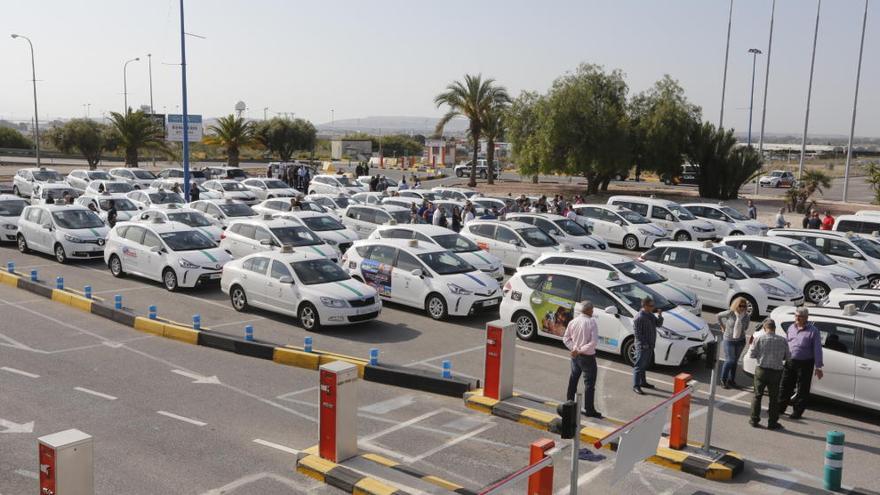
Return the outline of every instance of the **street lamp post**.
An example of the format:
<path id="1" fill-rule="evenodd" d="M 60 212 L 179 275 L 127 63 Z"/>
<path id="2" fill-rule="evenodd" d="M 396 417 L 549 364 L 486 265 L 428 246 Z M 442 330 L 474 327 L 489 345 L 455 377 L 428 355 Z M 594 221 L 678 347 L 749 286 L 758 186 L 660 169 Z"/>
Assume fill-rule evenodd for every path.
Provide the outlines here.
<path id="1" fill-rule="evenodd" d="M 731 30 L 732 22 L 733 0 L 730 0 L 729 7 L 729 14 L 727 32 L 727 37 L 725 53 L 723 74 L 721 102 L 719 121 L 719 130 L 723 129 L 724 110 L 728 64 Z"/>
<path id="2" fill-rule="evenodd" d="M 151 53 L 147 53 L 148 61 L 148 70 L 149 82 L 150 104 L 150 113 L 154 115 L 153 96 L 153 87 L 152 74 L 151 57 Z"/>
<path id="3" fill-rule="evenodd" d="M 821 8 L 821 0 L 817 0 L 817 9 L 812 48 L 811 64 L 810 68 L 804 125 L 799 163 L 799 169 L 798 180 L 802 179 L 804 164 L 806 141 L 807 137 L 809 120 L 811 96 L 817 42 Z"/>
<path id="4" fill-rule="evenodd" d="M 852 155 L 852 151 L 854 136 L 854 131 L 856 120 L 856 116 L 859 88 L 862 59 L 864 44 L 868 7 L 868 0 L 865 0 L 865 5 L 858 62 L 852 116 L 850 132 L 848 141 L 846 162 L 845 165 L 845 175 L 844 179 L 842 201 L 846 202 L 847 200 L 849 173 Z"/>
<path id="5" fill-rule="evenodd" d="M 31 59 L 32 63 L 32 79 L 34 103 L 34 126 L 35 148 L 35 155 L 37 168 L 41 166 L 40 155 L 40 147 L 39 124 L 37 98 L 35 68 L 35 60 L 33 46 L 31 41 L 28 37 L 16 34 L 11 34 L 12 39 L 21 38 L 27 41 L 30 48 Z"/>
<path id="6" fill-rule="evenodd" d="M 753 55 L 753 69 L 752 73 L 750 97 L 749 112 L 749 119 L 747 139 L 747 145 L 751 148 L 752 126 L 753 107 L 754 99 L 754 88 L 756 68 L 756 59 L 757 55 L 762 54 L 762 51 L 756 48 L 752 48 L 747 51 Z"/>
<path id="7" fill-rule="evenodd" d="M 123 115 L 127 114 L 128 110 L 127 97 L 127 65 L 132 62 L 139 61 L 139 57 L 137 57 L 126 61 L 124 64 L 124 110 Z"/>
<path id="8" fill-rule="evenodd" d="M 190 201 L 190 175 L 188 125 L 187 77 L 186 68 L 185 26 L 184 11 L 184 0 L 180 0 L 180 31 L 181 53 L 181 71 L 182 103 L 183 107 L 182 116 L 183 133 L 182 152 L 183 152 L 184 194 L 186 201 Z"/>
<path id="9" fill-rule="evenodd" d="M 762 112 L 759 140 L 759 155 L 763 160 L 763 151 L 766 115 L 770 68 L 770 64 L 772 44 L 774 23 L 776 0 L 772 0 L 768 42 L 765 72 Z M 759 181 L 756 177 L 755 184 L 755 194 L 758 195 Z"/>

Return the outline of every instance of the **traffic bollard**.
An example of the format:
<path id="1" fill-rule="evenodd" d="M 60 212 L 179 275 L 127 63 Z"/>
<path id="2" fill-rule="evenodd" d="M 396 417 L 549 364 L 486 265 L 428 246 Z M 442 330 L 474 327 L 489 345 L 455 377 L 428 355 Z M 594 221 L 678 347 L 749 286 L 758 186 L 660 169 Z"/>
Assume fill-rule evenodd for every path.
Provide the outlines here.
<path id="1" fill-rule="evenodd" d="M 450 360 L 442 360 L 442 378 L 447 379 L 452 379 L 452 364 Z"/>
<path id="2" fill-rule="evenodd" d="M 57 277 L 56 278 L 56 289 L 59 290 L 63 290 L 64 288 L 64 281 L 63 277 L 59 276 Z"/>
<path id="3" fill-rule="evenodd" d="M 123 306 L 122 305 L 122 296 L 117 294 L 118 295 L 114 295 L 114 308 L 117 310 L 121 310 Z"/>
<path id="4" fill-rule="evenodd" d="M 37 282 L 38 280 L 38 272 L 36 269 L 32 269 L 30 272 L 30 278 L 31 282 Z"/>
<path id="5" fill-rule="evenodd" d="M 688 430 L 690 413 L 690 394 L 673 403 L 671 410 L 670 430 L 669 439 L 669 447 L 678 450 L 684 449 L 687 445 Z M 680 373 L 675 376 L 674 385 L 674 394 L 686 389 L 693 376 L 687 373 Z"/>
<path id="6" fill-rule="evenodd" d="M 244 341 L 252 341 L 255 339 L 254 338 L 253 334 L 254 330 L 252 325 L 246 325 L 244 328 L 245 335 L 244 339 L 246 340 Z"/>
<path id="7" fill-rule="evenodd" d="M 374 366 L 378 364 L 379 353 L 379 349 L 377 348 L 371 348 L 369 351 L 369 364 Z"/>
<path id="8" fill-rule="evenodd" d="M 85 298 L 88 299 L 92 299 L 92 287 L 89 285 L 85 285 L 83 289 L 83 293 Z"/>
<path id="9" fill-rule="evenodd" d="M 157 306 L 151 304 L 148 308 L 148 318 L 152 320 L 156 320 L 157 318 Z"/>
<path id="10" fill-rule="evenodd" d="M 312 345 L 313 341 L 311 336 L 306 336 L 304 339 L 304 346 L 303 348 L 304 352 L 312 352 Z"/>
<path id="11" fill-rule="evenodd" d="M 7 269 L 8 273 L 12 274 L 15 273 L 15 265 L 14 261 L 8 261 L 7 264 Z"/>
<path id="12" fill-rule="evenodd" d="M 548 495 L 552 494 L 554 466 L 551 464 L 528 477 L 528 493 L 536 495 Z M 550 439 L 541 439 L 530 444 L 530 449 L 529 464 L 533 465 L 547 457 L 550 450 L 554 448 L 555 442 Z M 573 454 L 577 457 L 577 452 Z"/>
<path id="13" fill-rule="evenodd" d="M 193 329 L 198 330 L 200 330 L 201 324 L 201 319 L 200 314 L 194 314 L 192 318 L 192 325 Z"/>
<path id="14" fill-rule="evenodd" d="M 826 435 L 826 445 L 824 467 L 823 486 L 825 490 L 837 491 L 841 490 L 844 445 L 845 435 L 843 432 L 833 431 L 828 431 Z"/>

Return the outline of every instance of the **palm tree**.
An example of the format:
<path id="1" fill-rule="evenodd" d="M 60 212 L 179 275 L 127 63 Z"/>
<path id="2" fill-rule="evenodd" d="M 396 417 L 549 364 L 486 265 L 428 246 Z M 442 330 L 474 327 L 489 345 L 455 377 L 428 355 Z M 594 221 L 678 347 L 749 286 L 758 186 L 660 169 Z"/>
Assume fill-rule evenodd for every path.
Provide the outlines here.
<path id="1" fill-rule="evenodd" d="M 142 111 L 134 111 L 128 109 L 125 115 L 115 112 L 111 112 L 111 137 L 108 149 L 114 149 L 123 148 L 127 167 L 138 167 L 138 156 L 141 149 L 157 151 L 166 154 L 171 153 L 164 139 L 164 130 Z"/>
<path id="2" fill-rule="evenodd" d="M 469 134 L 472 141 L 473 151 L 470 179 L 468 184 L 471 188 L 476 186 L 476 171 L 479 148 L 479 141 L 483 133 L 488 114 L 493 108 L 508 103 L 510 99 L 505 88 L 495 85 L 494 79 L 488 78 L 484 80 L 481 75 L 465 75 L 463 81 L 455 81 L 447 86 L 446 91 L 436 96 L 434 100 L 435 104 L 438 108 L 446 104 L 450 108 L 437 124 L 437 132 L 441 133 L 444 126 L 455 117 L 462 116 L 469 120 Z"/>
<path id="3" fill-rule="evenodd" d="M 216 124 L 209 126 L 208 130 L 213 134 L 204 139 L 204 144 L 215 145 L 219 145 L 225 147 L 227 156 L 227 164 L 231 167 L 239 167 L 240 147 L 250 145 L 254 140 L 254 128 L 253 124 L 240 117 L 236 117 L 231 114 L 225 117 L 219 118 Z"/>
<path id="4" fill-rule="evenodd" d="M 494 164 L 495 146 L 496 141 L 502 138 L 505 130 L 504 113 L 507 105 L 499 105 L 488 112 L 483 131 L 487 141 L 487 149 L 486 153 L 487 165 L 487 184 L 494 184 L 494 172 L 495 168 Z"/>
<path id="5" fill-rule="evenodd" d="M 786 196 L 789 203 L 789 209 L 801 213 L 807 211 L 812 207 L 807 204 L 813 195 L 818 192 L 821 196 L 824 192 L 824 188 L 831 187 L 831 177 L 819 170 L 808 170 L 803 173 L 801 178 L 787 191 Z"/>

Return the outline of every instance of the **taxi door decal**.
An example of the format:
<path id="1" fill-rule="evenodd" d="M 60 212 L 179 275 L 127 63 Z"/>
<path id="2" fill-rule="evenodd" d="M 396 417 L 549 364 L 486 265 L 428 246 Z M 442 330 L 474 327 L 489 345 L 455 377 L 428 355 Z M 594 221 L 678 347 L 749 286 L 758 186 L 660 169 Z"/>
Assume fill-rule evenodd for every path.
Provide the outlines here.
<path id="1" fill-rule="evenodd" d="M 539 331 L 562 337 L 568 324 L 573 319 L 573 313 L 574 301 L 547 294 L 538 289 L 534 292 L 530 298 L 530 305 L 533 313 L 539 321 Z"/>
<path id="2" fill-rule="evenodd" d="M 392 266 L 369 259 L 364 259 L 361 263 L 361 270 L 365 283 L 373 288 L 382 296 L 390 297 L 392 286 Z"/>

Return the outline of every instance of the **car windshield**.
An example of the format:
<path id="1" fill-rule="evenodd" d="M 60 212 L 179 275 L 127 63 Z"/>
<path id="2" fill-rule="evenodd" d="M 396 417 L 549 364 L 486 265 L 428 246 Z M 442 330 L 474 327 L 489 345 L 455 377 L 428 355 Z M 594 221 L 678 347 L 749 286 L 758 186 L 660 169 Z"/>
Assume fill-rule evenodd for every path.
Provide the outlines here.
<path id="1" fill-rule="evenodd" d="M 206 178 L 205 174 L 203 171 L 197 170 L 190 170 L 190 174 L 192 178 L 197 178 L 202 179 Z"/>
<path id="2" fill-rule="evenodd" d="M 80 229 L 95 228 L 104 226 L 103 222 L 99 216 L 90 210 L 86 209 L 72 209 L 68 210 L 61 210 L 53 212 L 52 216 L 57 224 L 61 227 L 67 229 Z"/>
<path id="3" fill-rule="evenodd" d="M 722 212 L 726 214 L 733 219 L 739 221 L 747 221 L 751 219 L 737 210 L 731 207 L 725 206 L 719 208 Z"/>
<path id="4" fill-rule="evenodd" d="M 248 205 L 241 203 L 223 203 L 217 205 L 227 217 L 245 217 L 254 216 L 257 214 Z"/>
<path id="5" fill-rule="evenodd" d="M 339 207 L 337 208 L 344 208 L 348 207 L 351 203 L 349 198 L 345 197 L 334 197 L 336 198 L 332 198 L 333 202 Z"/>
<path id="6" fill-rule="evenodd" d="M 419 222 L 413 222 L 411 212 L 407 210 L 397 210 L 393 211 L 387 211 L 398 224 L 417 223 Z"/>
<path id="7" fill-rule="evenodd" d="M 0 216 L 12 217 L 15 216 L 20 216 L 24 208 L 27 204 L 27 202 L 23 200 L 7 200 L 3 201 L 0 201 Z"/>
<path id="8" fill-rule="evenodd" d="M 323 207 L 315 203 L 306 201 L 302 201 L 300 204 L 300 211 L 311 211 L 321 213 L 325 213 L 328 211 Z"/>
<path id="9" fill-rule="evenodd" d="M 224 191 L 245 191 L 247 190 L 241 183 L 237 182 L 225 182 L 220 184 Z"/>
<path id="10" fill-rule="evenodd" d="M 154 192 L 148 194 L 150 201 L 154 204 L 182 204 L 185 202 L 182 197 L 178 194 L 174 192 L 162 191 Z"/>
<path id="11" fill-rule="evenodd" d="M 246 178 L 248 177 L 245 171 L 237 168 L 226 169 L 226 176 L 229 178 Z"/>
<path id="12" fill-rule="evenodd" d="M 676 306 L 660 294 L 639 282 L 633 282 L 610 287 L 610 291 L 624 302 L 635 311 L 640 311 L 644 297 L 652 297 L 656 308 L 662 311 L 669 311 Z"/>
<path id="13" fill-rule="evenodd" d="M 290 187 L 282 181 L 278 180 L 265 180 L 264 183 L 268 189 L 286 189 Z"/>
<path id="14" fill-rule="evenodd" d="M 769 175 L 772 177 L 781 177 L 783 174 L 783 172 L 779 171 L 774 171 Z"/>
<path id="15" fill-rule="evenodd" d="M 178 212 L 167 214 L 169 221 L 179 222 L 192 227 L 206 227 L 212 225 L 206 216 L 197 212 Z"/>
<path id="16" fill-rule="evenodd" d="M 199 231 L 191 230 L 186 231 L 173 231 L 160 234 L 160 236 L 172 251 L 186 251 L 201 250 L 215 248 L 216 244 L 210 239 Z"/>
<path id="17" fill-rule="evenodd" d="M 330 216 L 316 216 L 312 217 L 300 218 L 306 226 L 313 231 L 328 231 L 341 230 L 345 229 L 345 226 Z"/>
<path id="18" fill-rule="evenodd" d="M 666 279 L 661 275 L 645 265 L 631 261 L 614 265 L 617 269 L 625 275 L 644 284 L 652 284 L 665 281 Z"/>
<path id="19" fill-rule="evenodd" d="M 127 198 L 114 198 L 112 199 L 99 199 L 99 208 L 105 211 L 110 208 L 110 202 L 112 201 L 114 206 L 117 211 L 133 211 L 137 210 L 137 206 Z"/>
<path id="20" fill-rule="evenodd" d="M 559 228 L 567 234 L 573 236 L 586 236 L 590 234 L 582 227 L 578 224 L 568 219 L 561 219 L 554 222 Z"/>
<path id="21" fill-rule="evenodd" d="M 125 193 L 129 192 L 133 190 L 133 186 L 127 183 L 119 182 L 105 182 L 103 184 L 105 192 L 112 193 Z"/>
<path id="22" fill-rule="evenodd" d="M 668 207 L 680 220 L 694 220 L 695 218 L 693 214 L 688 210 L 680 205 L 676 204 L 669 204 Z"/>
<path id="23" fill-rule="evenodd" d="M 356 182 L 345 176 L 335 176 L 336 180 L 338 181 L 340 185 L 347 187 L 355 187 L 360 186 L 360 184 Z"/>
<path id="24" fill-rule="evenodd" d="M 59 199 L 63 197 L 65 193 L 66 193 L 74 197 L 79 196 L 74 190 L 65 188 L 43 188 L 41 196 L 43 198 L 47 198 L 51 195 L 55 199 Z"/>
<path id="25" fill-rule="evenodd" d="M 288 227 L 281 227 L 271 228 L 272 233 L 276 236 L 282 245 L 301 246 L 306 246 L 322 244 L 324 242 L 307 228 L 302 226 L 292 226 Z"/>
<path id="26" fill-rule="evenodd" d="M 431 270 L 441 275 L 448 275 L 475 271 L 474 267 L 457 255 L 448 251 L 438 251 L 429 253 L 419 254 L 418 258 L 424 262 Z"/>
<path id="27" fill-rule="evenodd" d="M 740 250 L 727 246 L 719 246 L 711 249 L 713 252 L 720 255 L 725 259 L 743 271 L 749 278 L 773 278 L 779 276 L 776 272 L 762 261 L 752 255 Z"/>
<path id="28" fill-rule="evenodd" d="M 809 262 L 822 266 L 826 266 L 836 264 L 837 262 L 823 253 L 822 253 L 812 246 L 802 242 L 798 242 L 790 245 L 790 248 Z"/>
<path id="29" fill-rule="evenodd" d="M 517 233 L 522 236 L 526 243 L 535 247 L 549 247 L 559 245 L 556 241 L 541 230 L 534 227 L 530 227 L 528 228 L 516 229 Z"/>
<path id="30" fill-rule="evenodd" d="M 305 285 L 312 285 L 350 280 L 350 276 L 340 267 L 335 263 L 327 259 L 316 259 L 314 260 L 301 261 L 291 263 L 291 266 L 296 274 L 297 278 Z"/>
<path id="31" fill-rule="evenodd" d="M 86 173 L 91 180 L 112 180 L 112 178 L 107 172 L 103 171 L 90 171 Z"/>
<path id="32" fill-rule="evenodd" d="M 433 236 L 432 239 L 438 244 L 444 248 L 449 250 L 455 253 L 472 252 L 478 251 L 480 248 L 472 241 L 456 233 L 452 233 Z"/>
<path id="33" fill-rule="evenodd" d="M 876 259 L 880 259 L 880 246 L 864 238 L 858 237 L 852 237 L 852 243 L 864 252 L 868 256 Z"/>
<path id="34" fill-rule="evenodd" d="M 421 197 L 426 200 L 432 202 L 440 199 L 435 193 L 429 192 L 421 192 Z"/>
<path id="35" fill-rule="evenodd" d="M 616 212 L 627 221 L 633 224 L 643 224 L 650 223 L 650 221 L 639 213 L 629 210 L 621 210 Z"/>
<path id="36" fill-rule="evenodd" d="M 129 170 L 137 179 L 144 180 L 153 180 L 157 178 L 157 177 L 153 172 L 146 170 L 139 169 Z"/>
<path id="37" fill-rule="evenodd" d="M 47 170 L 42 170 L 38 171 L 34 171 L 33 174 L 34 180 L 39 182 L 50 181 L 62 181 L 63 177 L 55 171 Z"/>

